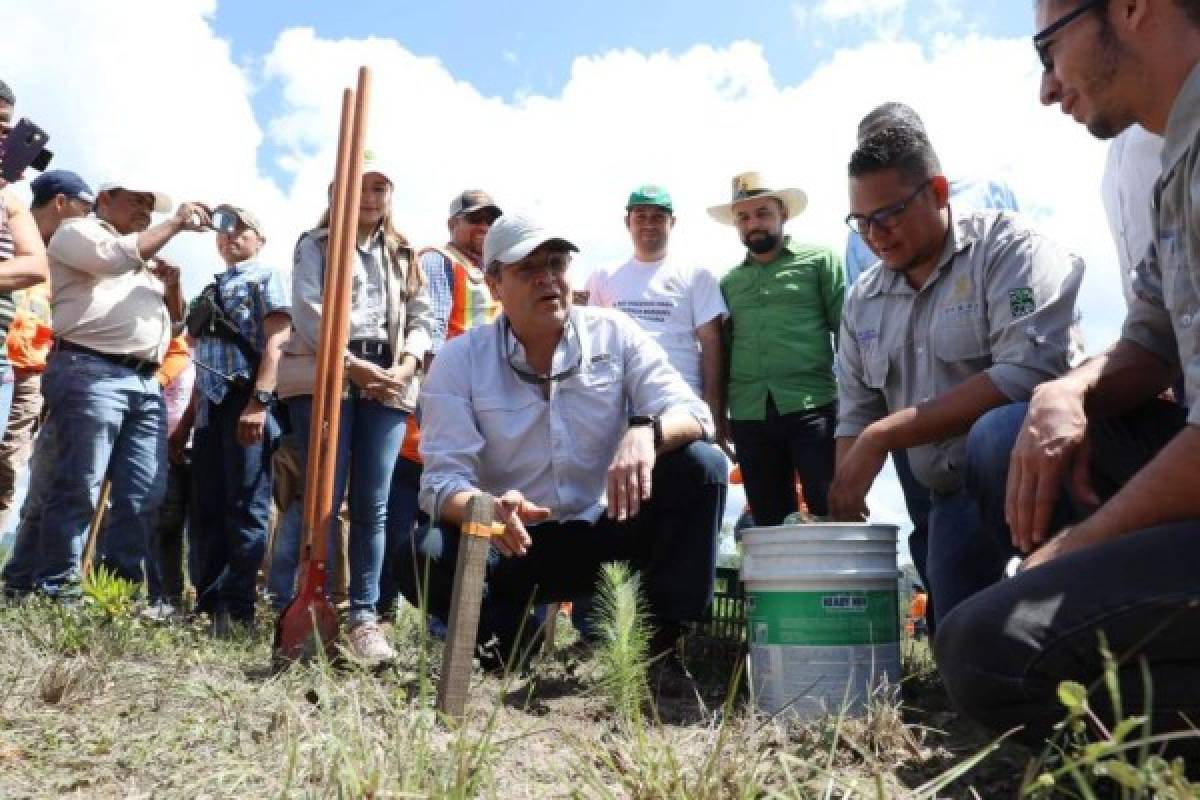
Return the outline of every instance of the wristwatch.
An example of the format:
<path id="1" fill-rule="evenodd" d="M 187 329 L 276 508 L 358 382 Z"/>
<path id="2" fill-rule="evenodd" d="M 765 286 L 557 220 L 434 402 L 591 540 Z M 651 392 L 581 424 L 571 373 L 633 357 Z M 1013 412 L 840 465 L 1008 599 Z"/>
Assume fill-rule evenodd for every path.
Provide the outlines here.
<path id="1" fill-rule="evenodd" d="M 660 417 L 656 416 L 635 415 L 630 417 L 628 421 L 629 427 L 648 426 L 652 428 L 653 434 L 653 442 L 656 449 L 662 446 L 663 436 Z"/>
<path id="2" fill-rule="evenodd" d="M 260 404 L 266 407 L 270 405 L 273 397 L 273 392 L 256 388 L 252 390 L 251 397 Z"/>

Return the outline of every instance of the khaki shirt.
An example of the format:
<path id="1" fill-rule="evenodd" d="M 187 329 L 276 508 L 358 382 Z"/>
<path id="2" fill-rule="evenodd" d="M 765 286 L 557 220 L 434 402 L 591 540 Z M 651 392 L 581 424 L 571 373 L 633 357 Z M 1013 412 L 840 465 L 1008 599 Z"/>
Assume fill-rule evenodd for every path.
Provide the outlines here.
<path id="1" fill-rule="evenodd" d="M 1189 405 L 1188 424 L 1200 426 L 1200 247 L 1200 226 L 1197 222 L 1200 192 L 1200 69 L 1194 68 L 1177 97 L 1168 120 L 1162 158 L 1163 170 L 1155 191 L 1156 218 L 1153 242 L 1146 256 L 1134 270 L 1133 290 L 1135 295 L 1124 324 L 1122 336 L 1156 354 L 1168 363 L 1182 367 L 1186 383 L 1186 395 Z"/>
<path id="2" fill-rule="evenodd" d="M 1020 217 L 1007 212 L 981 211 L 951 220 L 951 228 L 937 269 L 920 291 L 912 288 L 901 274 L 876 265 L 853 288 L 843 315 L 839 349 L 840 373 L 837 437 L 856 437 L 871 423 L 891 413 L 932 399 L 982 372 L 1013 402 L 1026 401 L 1035 386 L 1068 371 L 1069 331 L 1084 267 L 1082 260 L 1029 228 Z M 908 450 L 916 477 L 928 488 L 945 493 L 961 489 L 965 435 Z"/>
<path id="3" fill-rule="evenodd" d="M 55 334 L 72 342 L 104 353 L 130 355 L 161 363 L 171 336 L 171 322 L 164 298 L 164 285 L 150 273 L 137 248 L 137 234 L 121 235 L 109 224 L 95 217 L 64 221 L 50 240 L 47 251 L 52 285 L 52 323 Z"/>

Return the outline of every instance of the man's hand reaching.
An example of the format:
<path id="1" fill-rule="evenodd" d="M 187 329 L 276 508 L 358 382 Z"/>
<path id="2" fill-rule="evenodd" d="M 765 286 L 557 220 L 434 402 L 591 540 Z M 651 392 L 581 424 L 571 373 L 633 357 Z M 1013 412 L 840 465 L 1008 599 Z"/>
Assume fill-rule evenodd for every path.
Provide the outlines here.
<path id="1" fill-rule="evenodd" d="M 495 522 L 504 524 L 504 530 L 502 534 L 492 537 L 492 542 L 505 557 L 525 556 L 532 543 L 525 524 L 546 521 L 550 516 L 550 510 L 527 501 L 519 490 L 509 490 L 503 495 L 495 499 Z"/>

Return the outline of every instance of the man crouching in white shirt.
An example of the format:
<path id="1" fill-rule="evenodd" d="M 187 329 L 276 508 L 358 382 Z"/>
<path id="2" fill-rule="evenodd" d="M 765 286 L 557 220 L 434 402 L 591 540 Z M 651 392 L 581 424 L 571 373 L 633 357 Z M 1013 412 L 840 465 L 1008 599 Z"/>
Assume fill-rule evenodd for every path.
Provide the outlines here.
<path id="1" fill-rule="evenodd" d="M 676 646 L 690 624 L 703 618 L 712 595 L 716 541 L 726 489 L 726 463 L 711 440 L 713 422 L 708 409 L 671 365 L 661 347 L 631 319 L 613 310 L 573 306 L 566 273 L 576 246 L 522 216 L 504 215 L 493 224 L 484 242 L 486 281 L 505 311 L 494 323 L 477 327 L 444 345 L 423 387 L 421 506 L 439 525 L 413 543 L 413 559 L 401 569 L 401 588 L 414 605 L 424 600 L 432 614 L 445 617 L 450 602 L 459 533 L 470 497 L 481 491 L 496 495 L 496 516 L 506 527 L 492 542 L 479 642 L 493 644 L 481 653 L 485 666 L 496 667 L 513 652 L 518 629 L 532 630 L 536 624 L 523 616 L 529 605 L 560 601 L 592 591 L 602 563 L 623 560 L 638 569 L 656 629 L 652 647 L 666 683 L 686 675 Z M 428 587 L 419 585 L 428 568 Z"/>

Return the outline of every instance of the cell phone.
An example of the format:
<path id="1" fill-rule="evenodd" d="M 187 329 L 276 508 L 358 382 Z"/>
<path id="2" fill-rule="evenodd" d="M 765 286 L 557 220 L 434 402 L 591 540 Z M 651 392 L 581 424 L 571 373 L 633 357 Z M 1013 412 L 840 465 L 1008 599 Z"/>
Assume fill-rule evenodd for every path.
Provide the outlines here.
<path id="1" fill-rule="evenodd" d="M 238 219 L 236 215 L 231 212 L 223 210 L 216 210 L 210 216 L 212 230 L 223 233 L 231 234 L 236 231 L 238 224 Z"/>
<path id="2" fill-rule="evenodd" d="M 0 175 L 6 182 L 14 182 L 20 180 L 24 171 L 32 166 L 43 170 L 50 160 L 45 147 L 49 137 L 43 130 L 26 118 L 22 118 L 4 137 L 0 147 Z"/>

